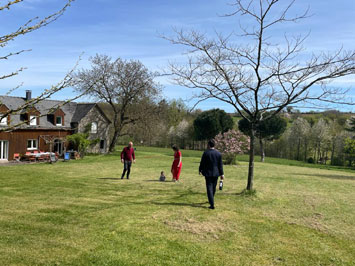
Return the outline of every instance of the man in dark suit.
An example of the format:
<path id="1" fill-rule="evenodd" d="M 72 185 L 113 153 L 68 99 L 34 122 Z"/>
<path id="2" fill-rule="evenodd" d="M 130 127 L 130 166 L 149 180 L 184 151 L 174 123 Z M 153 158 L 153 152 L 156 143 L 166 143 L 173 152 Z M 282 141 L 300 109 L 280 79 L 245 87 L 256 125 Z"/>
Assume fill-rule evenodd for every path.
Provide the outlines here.
<path id="1" fill-rule="evenodd" d="M 208 149 L 203 153 L 200 164 L 199 169 L 199 174 L 205 175 L 207 194 L 208 200 L 210 205 L 209 209 L 215 209 L 214 202 L 214 196 L 216 189 L 218 179 L 219 175 L 222 181 L 224 178 L 222 159 L 222 157 L 219 151 L 215 150 L 214 145 L 215 147 L 215 141 L 211 139 L 208 143 Z"/>

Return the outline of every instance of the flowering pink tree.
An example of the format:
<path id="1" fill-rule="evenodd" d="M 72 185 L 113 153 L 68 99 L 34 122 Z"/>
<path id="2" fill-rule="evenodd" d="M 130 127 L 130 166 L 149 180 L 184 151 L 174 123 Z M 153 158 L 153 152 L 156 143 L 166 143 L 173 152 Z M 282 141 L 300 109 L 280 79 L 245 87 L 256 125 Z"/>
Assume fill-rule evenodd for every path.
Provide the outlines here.
<path id="1" fill-rule="evenodd" d="M 237 154 L 244 154 L 244 153 L 249 151 L 250 138 L 246 136 L 242 133 L 239 131 L 233 130 L 226 131 L 228 132 L 218 134 L 214 139 L 216 143 L 216 149 L 217 149 L 221 152 L 223 157 L 224 163 L 228 164 L 232 164 L 235 162 L 235 158 Z"/>

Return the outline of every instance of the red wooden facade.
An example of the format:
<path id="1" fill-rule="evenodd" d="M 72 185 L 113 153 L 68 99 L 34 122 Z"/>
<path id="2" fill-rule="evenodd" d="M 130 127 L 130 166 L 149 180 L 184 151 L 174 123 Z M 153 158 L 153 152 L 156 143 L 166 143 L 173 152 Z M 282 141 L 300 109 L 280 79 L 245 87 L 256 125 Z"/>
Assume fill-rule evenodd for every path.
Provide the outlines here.
<path id="1" fill-rule="evenodd" d="M 13 160 L 13 158 L 15 153 L 25 154 L 26 152 L 35 150 L 47 152 L 51 151 L 55 151 L 53 143 L 51 145 L 45 142 L 45 136 L 51 136 L 51 139 L 57 139 L 61 146 L 60 148 L 63 149 L 67 147 L 67 143 L 62 143 L 63 139 L 68 135 L 73 134 L 71 130 L 60 129 L 56 130 L 50 129 L 47 130 L 43 129 L 29 130 L 31 129 L 19 129 L 11 132 L 0 132 L 0 141 L 7 141 L 8 145 L 8 160 Z M 28 140 L 37 140 L 37 148 L 28 148 Z"/>
<path id="2" fill-rule="evenodd" d="M 86 132 L 86 126 L 90 124 L 100 128 L 99 132 L 91 132 L 90 139 L 100 139 L 100 143 L 91 147 L 91 152 L 96 152 L 103 153 L 107 151 L 107 145 L 101 145 L 101 142 L 105 143 L 109 136 L 110 126 L 111 122 L 97 104 L 93 103 L 85 103 L 65 102 L 47 99 L 37 104 L 30 104 L 28 107 L 28 101 L 31 100 L 31 91 L 26 91 L 26 98 L 0 95 L 0 114 L 4 115 L 8 114 L 6 118 L 0 120 L 0 162 L 8 161 L 14 160 L 14 154 L 26 154 L 26 152 L 40 151 L 47 152 L 57 152 L 61 155 L 69 147 L 66 137 L 76 132 Z M 75 148 L 72 144 L 70 148 Z"/>

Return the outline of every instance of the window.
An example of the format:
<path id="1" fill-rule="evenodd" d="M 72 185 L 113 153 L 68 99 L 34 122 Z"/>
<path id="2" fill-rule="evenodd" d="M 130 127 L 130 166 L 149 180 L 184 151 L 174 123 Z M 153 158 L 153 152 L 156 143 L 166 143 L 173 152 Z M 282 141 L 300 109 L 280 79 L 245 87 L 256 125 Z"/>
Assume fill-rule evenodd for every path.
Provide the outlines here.
<path id="1" fill-rule="evenodd" d="M 4 117 L 4 118 L 0 118 L 0 126 L 1 126 L 5 125 L 6 127 L 7 123 L 7 117 Z M 1 113 L 0 116 L 1 117 Z"/>
<path id="2" fill-rule="evenodd" d="M 60 116 L 56 116 L 56 126 L 62 126 L 62 117 Z"/>
<path id="3" fill-rule="evenodd" d="M 37 125 L 37 117 L 35 116 L 30 116 L 30 125 Z"/>
<path id="4" fill-rule="evenodd" d="M 91 127 L 91 133 L 97 133 L 97 122 L 92 122 Z"/>
<path id="5" fill-rule="evenodd" d="M 38 145 L 38 143 L 36 139 L 29 139 L 27 143 L 27 149 L 30 150 L 36 150 L 38 147 L 37 143 Z"/>

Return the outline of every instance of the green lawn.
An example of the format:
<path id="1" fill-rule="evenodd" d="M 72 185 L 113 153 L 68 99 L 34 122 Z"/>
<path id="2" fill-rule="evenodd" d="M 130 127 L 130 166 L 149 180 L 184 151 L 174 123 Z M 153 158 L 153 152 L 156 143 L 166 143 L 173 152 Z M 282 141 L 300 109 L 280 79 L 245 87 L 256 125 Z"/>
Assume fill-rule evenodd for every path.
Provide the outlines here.
<path id="1" fill-rule="evenodd" d="M 122 166 L 117 155 L 101 156 L 89 156 L 80 161 L 60 162 L 53 165 L 43 164 L 0 166 L 0 265 L 355 265 L 355 172 L 349 172 L 267 163 L 256 163 L 255 176 L 256 196 L 252 197 L 239 194 L 246 187 L 247 163 L 242 161 L 238 166 L 225 166 L 226 179 L 224 190 L 216 193 L 216 209 L 209 211 L 203 178 L 197 174 L 201 151 L 183 151 L 183 168 L 180 183 L 157 182 L 161 169 L 168 173 L 173 158 L 171 149 L 147 148 L 137 147 L 137 163 L 133 165 L 131 180 L 119 180 Z"/>

